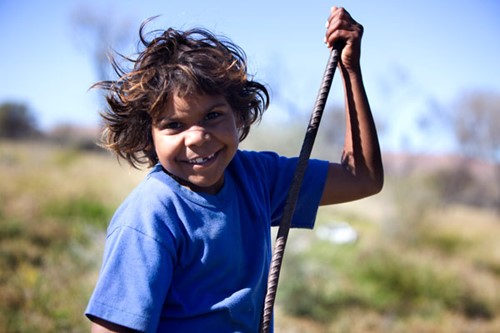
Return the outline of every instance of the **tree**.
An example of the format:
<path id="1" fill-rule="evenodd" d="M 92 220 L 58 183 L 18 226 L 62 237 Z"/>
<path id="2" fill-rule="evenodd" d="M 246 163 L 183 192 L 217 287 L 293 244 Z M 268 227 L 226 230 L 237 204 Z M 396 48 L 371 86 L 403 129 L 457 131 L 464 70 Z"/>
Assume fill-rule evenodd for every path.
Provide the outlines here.
<path id="1" fill-rule="evenodd" d="M 90 56 L 96 71 L 97 81 L 109 79 L 108 74 L 110 67 L 108 58 L 111 48 L 118 49 L 127 43 L 129 40 L 131 29 L 131 25 L 129 19 L 118 18 L 108 13 L 114 13 L 114 11 L 91 8 L 87 4 L 75 9 L 73 16 L 71 18 L 74 31 L 75 39 L 79 47 L 83 48 Z"/>
<path id="2" fill-rule="evenodd" d="M 453 125 L 455 132 L 456 138 L 462 152 L 469 157 L 484 159 L 496 163 L 500 163 L 500 94 L 485 92 L 470 92 L 465 94 L 458 100 L 453 119 Z"/>
<path id="3" fill-rule="evenodd" d="M 0 105 L 0 138 L 18 139 L 31 138 L 40 135 L 40 132 L 37 127 L 36 120 L 32 112 L 25 104 L 11 102 L 7 102 Z"/>
<path id="4" fill-rule="evenodd" d="M 500 210 L 500 168 L 500 94 L 491 92 L 479 91 L 474 91 L 463 94 L 459 99 L 451 119 L 451 124 L 459 149 L 465 157 L 469 158 L 482 160 L 490 163 L 493 167 L 493 178 L 491 182 L 494 186 L 496 193 L 493 192 L 496 197 L 496 207 Z"/>

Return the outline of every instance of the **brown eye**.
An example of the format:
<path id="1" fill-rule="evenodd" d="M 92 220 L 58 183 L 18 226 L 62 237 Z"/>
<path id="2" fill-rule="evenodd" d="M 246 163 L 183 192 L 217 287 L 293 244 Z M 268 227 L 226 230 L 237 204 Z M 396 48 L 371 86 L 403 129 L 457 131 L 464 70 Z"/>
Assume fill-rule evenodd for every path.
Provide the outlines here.
<path id="1" fill-rule="evenodd" d="M 210 120 L 215 119 L 221 116 L 222 114 L 218 112 L 214 112 L 216 111 L 208 113 L 205 117 L 206 120 Z"/>
<path id="2" fill-rule="evenodd" d="M 168 129 L 177 130 L 182 128 L 182 124 L 179 122 L 169 122 L 163 126 L 163 128 Z"/>

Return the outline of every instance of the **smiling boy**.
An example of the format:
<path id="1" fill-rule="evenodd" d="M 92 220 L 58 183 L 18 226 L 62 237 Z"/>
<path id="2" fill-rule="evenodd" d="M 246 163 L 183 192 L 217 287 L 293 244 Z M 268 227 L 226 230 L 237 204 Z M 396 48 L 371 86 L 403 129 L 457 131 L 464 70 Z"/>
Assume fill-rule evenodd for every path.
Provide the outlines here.
<path id="1" fill-rule="evenodd" d="M 128 73 L 115 64 L 119 79 L 97 84 L 110 92 L 107 98 L 109 109 L 103 115 L 105 122 L 104 145 L 134 166 L 146 164 L 153 168 L 143 181 L 133 190 L 116 211 L 108 227 L 103 262 L 98 281 L 85 313 L 92 321 L 92 332 L 256 332 L 259 328 L 271 255 L 271 227 L 279 223 L 298 158 L 287 158 L 272 152 L 241 151 L 237 146 L 248 134 L 251 126 L 260 119 L 269 102 L 269 95 L 265 86 L 248 77 L 244 52 L 231 42 L 202 29 L 183 31 L 169 29 L 148 40 L 143 32 L 143 24 L 140 34 L 144 49 L 134 61 L 134 69 Z M 376 131 L 361 76 L 360 55 L 363 28 L 342 8 L 333 7 L 327 23 L 326 42 L 329 47 L 338 42 L 344 44 L 339 65 L 345 88 L 346 114 L 346 135 L 343 155 L 340 163 L 311 159 L 306 170 L 291 225 L 297 228 L 313 228 L 318 206 L 356 200 L 379 192 L 383 184 L 383 171 Z"/>

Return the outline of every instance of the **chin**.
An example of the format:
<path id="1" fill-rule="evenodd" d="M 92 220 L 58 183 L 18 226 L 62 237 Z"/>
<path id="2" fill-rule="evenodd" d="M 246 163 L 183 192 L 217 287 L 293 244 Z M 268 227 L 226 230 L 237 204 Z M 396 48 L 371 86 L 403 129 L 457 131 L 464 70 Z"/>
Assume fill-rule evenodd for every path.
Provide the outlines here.
<path id="1" fill-rule="evenodd" d="M 188 186 L 194 191 L 197 192 L 201 192 L 213 194 L 217 193 L 222 187 L 224 182 L 220 180 L 216 180 L 218 181 L 198 181 L 190 182 L 188 183 L 192 186 Z"/>

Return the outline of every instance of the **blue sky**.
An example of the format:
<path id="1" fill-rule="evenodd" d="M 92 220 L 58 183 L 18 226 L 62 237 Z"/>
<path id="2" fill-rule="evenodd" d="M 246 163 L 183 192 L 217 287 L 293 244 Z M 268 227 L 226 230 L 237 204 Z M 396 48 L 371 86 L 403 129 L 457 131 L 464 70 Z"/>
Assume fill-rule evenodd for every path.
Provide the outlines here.
<path id="1" fill-rule="evenodd" d="M 97 123 L 98 95 L 87 89 L 97 78 L 90 56 L 81 46 L 81 41 L 75 34 L 70 18 L 84 7 L 95 11 L 112 21 L 127 20 L 131 25 L 133 39 L 141 22 L 150 16 L 161 15 L 154 23 L 152 27 L 172 26 L 178 28 L 201 26 L 226 35 L 245 50 L 249 59 L 250 71 L 260 79 L 271 84 L 273 89 L 299 109 L 309 112 L 313 104 L 329 52 L 323 44 L 324 28 L 329 9 L 333 5 L 343 6 L 365 27 L 362 56 L 363 75 L 375 117 L 381 119 L 393 132 L 392 138 L 387 139 L 387 146 L 397 149 L 401 136 L 408 135 L 417 142 L 425 139 L 426 134 L 415 129 L 419 112 L 425 109 L 432 111 L 432 106 L 448 107 L 466 90 L 490 90 L 500 93 L 500 2 L 496 0 L 480 0 L 473 2 L 445 0 L 439 1 L 422 0 L 410 1 L 383 0 L 319 1 L 299 1 L 295 3 L 282 1 L 196 1 L 190 0 L 174 1 L 89 0 L 85 1 L 67 0 L 39 1 L 31 0 L 0 0 L 0 103 L 10 101 L 27 103 L 35 113 L 42 127 L 49 128 L 62 122 L 92 126 Z M 343 103 L 339 78 L 335 78 L 329 103 Z M 274 121 L 287 113 L 282 110 L 266 116 Z M 130 45 L 134 46 L 137 40 L 131 39 Z"/>

